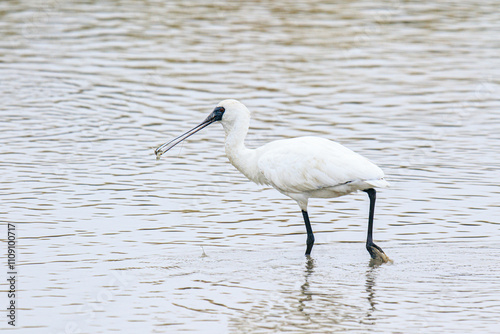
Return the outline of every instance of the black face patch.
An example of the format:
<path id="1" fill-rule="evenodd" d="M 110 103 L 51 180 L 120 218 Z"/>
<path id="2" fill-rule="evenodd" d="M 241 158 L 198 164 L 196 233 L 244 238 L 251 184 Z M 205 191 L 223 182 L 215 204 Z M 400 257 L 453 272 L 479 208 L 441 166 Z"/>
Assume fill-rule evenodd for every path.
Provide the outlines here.
<path id="1" fill-rule="evenodd" d="M 214 118 L 215 121 L 220 121 L 222 118 L 225 111 L 225 108 L 223 107 L 216 107 L 213 112 L 212 114 Z"/>

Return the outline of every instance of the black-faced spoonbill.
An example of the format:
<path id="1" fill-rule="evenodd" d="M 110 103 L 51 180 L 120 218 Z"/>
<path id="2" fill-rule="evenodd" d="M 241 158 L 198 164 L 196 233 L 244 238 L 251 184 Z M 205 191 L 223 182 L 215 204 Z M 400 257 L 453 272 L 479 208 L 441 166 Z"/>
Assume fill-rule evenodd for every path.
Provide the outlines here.
<path id="1" fill-rule="evenodd" d="M 245 147 L 244 141 L 249 128 L 250 113 L 246 106 L 236 100 L 230 99 L 219 103 L 208 117 L 197 126 L 176 138 L 158 147 L 155 152 L 158 159 L 166 152 L 185 139 L 214 122 L 220 121 L 225 131 L 225 152 L 230 162 L 243 174 L 252 181 L 258 184 L 270 185 L 280 192 L 295 200 L 302 211 L 307 233 L 306 250 L 306 255 L 310 255 L 315 240 L 308 215 L 307 208 L 309 198 L 333 198 L 345 195 L 359 190 L 365 191 L 368 195 L 370 200 L 370 206 L 366 247 L 372 258 L 384 262 L 390 261 L 382 249 L 373 242 L 372 234 L 376 194 L 375 187 L 387 187 L 388 183 L 384 178 L 384 174 L 381 169 L 364 157 L 337 143 L 329 140 L 317 137 L 303 137 L 274 141 L 255 149 L 249 149 Z"/>

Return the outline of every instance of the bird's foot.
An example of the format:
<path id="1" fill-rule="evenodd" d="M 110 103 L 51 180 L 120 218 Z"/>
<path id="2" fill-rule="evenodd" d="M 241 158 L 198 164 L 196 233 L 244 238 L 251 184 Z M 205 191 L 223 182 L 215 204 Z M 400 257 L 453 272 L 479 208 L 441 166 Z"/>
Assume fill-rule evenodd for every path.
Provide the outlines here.
<path id="1" fill-rule="evenodd" d="M 374 243 L 368 243 L 367 242 L 366 247 L 371 256 L 373 264 L 379 264 L 391 262 L 390 263 L 394 262 L 384 253 L 384 252 L 381 248 Z"/>
<path id="2" fill-rule="evenodd" d="M 312 245 L 307 245 L 307 250 L 306 248 L 305 256 L 309 258 L 311 253 L 312 247 Z"/>

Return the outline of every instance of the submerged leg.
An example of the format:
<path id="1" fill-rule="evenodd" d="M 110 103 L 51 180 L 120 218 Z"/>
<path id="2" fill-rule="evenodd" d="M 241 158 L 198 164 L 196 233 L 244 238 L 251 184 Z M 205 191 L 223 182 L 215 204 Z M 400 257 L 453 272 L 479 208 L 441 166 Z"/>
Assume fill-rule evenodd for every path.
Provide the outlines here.
<path id="1" fill-rule="evenodd" d="M 366 246 L 367 249 L 373 259 L 379 259 L 386 263 L 389 259 L 382 249 L 373 242 L 373 225 L 374 213 L 375 207 L 376 193 L 375 189 L 371 188 L 364 190 L 368 195 L 370 200 L 370 206 L 368 226 L 368 230 Z"/>
<path id="2" fill-rule="evenodd" d="M 302 210 L 302 214 L 304 219 L 305 224 L 307 233 L 307 239 L 306 244 L 307 246 L 305 254 L 307 256 L 309 256 L 313 247 L 315 239 L 313 233 L 308 215 L 307 211 Z"/>

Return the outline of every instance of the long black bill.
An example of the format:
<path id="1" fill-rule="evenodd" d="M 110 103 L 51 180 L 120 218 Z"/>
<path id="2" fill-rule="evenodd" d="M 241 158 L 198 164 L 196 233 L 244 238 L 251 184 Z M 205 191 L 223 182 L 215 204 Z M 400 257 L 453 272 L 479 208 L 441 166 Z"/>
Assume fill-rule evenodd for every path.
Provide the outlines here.
<path id="1" fill-rule="evenodd" d="M 155 149 L 156 159 L 160 159 L 161 155 L 168 151 L 181 142 L 197 132 L 201 130 L 207 126 L 221 119 L 222 114 L 216 113 L 217 107 L 204 121 L 195 127 L 170 141 L 165 143 Z"/>

